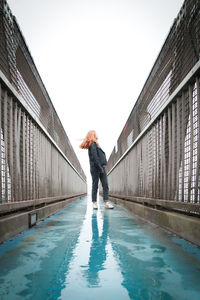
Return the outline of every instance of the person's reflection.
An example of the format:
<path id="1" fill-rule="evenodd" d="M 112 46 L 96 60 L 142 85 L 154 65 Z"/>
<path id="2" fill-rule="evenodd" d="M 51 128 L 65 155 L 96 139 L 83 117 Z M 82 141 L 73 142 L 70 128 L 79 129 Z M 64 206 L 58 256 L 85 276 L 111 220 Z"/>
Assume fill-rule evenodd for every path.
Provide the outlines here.
<path id="1" fill-rule="evenodd" d="M 90 250 L 90 254 L 87 273 L 87 281 L 88 279 L 89 286 L 98 286 L 99 282 L 99 271 L 103 270 L 104 268 L 104 263 L 106 260 L 106 248 L 108 232 L 108 219 L 106 215 L 104 213 L 103 225 L 103 229 L 102 236 L 99 236 L 98 226 L 97 219 L 97 215 L 95 212 L 92 216 L 92 241 Z"/>

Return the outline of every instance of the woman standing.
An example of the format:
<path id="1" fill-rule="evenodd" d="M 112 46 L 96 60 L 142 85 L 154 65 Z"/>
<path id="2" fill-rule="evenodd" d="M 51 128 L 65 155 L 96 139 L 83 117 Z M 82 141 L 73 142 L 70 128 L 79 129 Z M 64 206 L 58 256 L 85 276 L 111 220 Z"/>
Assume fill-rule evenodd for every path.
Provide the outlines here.
<path id="1" fill-rule="evenodd" d="M 105 168 L 107 162 L 105 154 L 97 142 L 98 138 L 95 131 L 91 129 L 88 133 L 80 146 L 80 148 L 84 149 L 88 149 L 89 160 L 90 164 L 90 170 L 92 178 L 92 196 L 93 208 L 96 209 L 98 208 L 97 203 L 97 194 L 99 179 L 100 179 L 102 185 L 103 191 L 103 198 L 105 206 L 105 208 L 109 208 L 110 209 L 114 208 L 114 207 L 111 202 L 108 201 L 108 194 L 109 190 L 107 176 Z"/>

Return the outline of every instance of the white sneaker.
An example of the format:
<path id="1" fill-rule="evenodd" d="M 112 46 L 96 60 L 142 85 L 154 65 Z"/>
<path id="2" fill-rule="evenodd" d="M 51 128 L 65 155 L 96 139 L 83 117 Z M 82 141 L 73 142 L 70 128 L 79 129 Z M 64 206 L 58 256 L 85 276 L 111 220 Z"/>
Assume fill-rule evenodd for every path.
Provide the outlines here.
<path id="1" fill-rule="evenodd" d="M 106 201 L 104 205 L 105 205 L 105 208 L 109 209 L 113 209 L 114 207 L 114 206 L 110 201 Z"/>
<path id="2" fill-rule="evenodd" d="M 97 202 L 93 202 L 93 209 L 98 209 L 98 207 Z"/>

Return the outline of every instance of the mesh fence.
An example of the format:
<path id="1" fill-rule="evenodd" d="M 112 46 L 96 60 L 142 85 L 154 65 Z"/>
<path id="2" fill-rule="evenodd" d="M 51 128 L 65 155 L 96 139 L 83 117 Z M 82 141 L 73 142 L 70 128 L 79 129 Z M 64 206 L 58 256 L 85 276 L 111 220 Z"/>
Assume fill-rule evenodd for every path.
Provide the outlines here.
<path id="1" fill-rule="evenodd" d="M 16 20 L 5 0 L 0 0 L 0 41 L 1 45 L 0 50 L 0 68 L 6 77 L 15 88 L 25 101 L 34 114 L 38 117 L 40 121 L 50 135 L 80 174 L 85 178 L 85 175 L 63 127 L 42 81 L 33 60 Z"/>
<path id="2" fill-rule="evenodd" d="M 139 97 L 126 123 L 118 140 L 117 146 L 113 151 L 109 159 L 108 166 L 111 194 L 132 196 L 167 200 L 186 203 L 200 204 L 200 175 L 199 171 L 200 161 L 200 99 L 199 80 L 200 66 L 199 62 L 200 54 L 200 2 L 195 0 L 186 0 L 183 5 L 173 25 Z M 127 185 L 119 184 L 119 176 L 127 179 Z"/>
<path id="3" fill-rule="evenodd" d="M 197 0 L 186 0 L 172 26 L 167 38 L 149 75 L 133 109 L 121 133 L 117 142 L 117 147 L 114 148 L 109 160 L 109 164 L 108 169 L 111 169 L 112 167 L 124 153 L 132 143 L 164 106 L 168 99 L 184 79 L 199 59 L 200 47 L 200 2 Z"/>
<path id="4" fill-rule="evenodd" d="M 0 145 L 0 203 L 5 203 L 65 195 L 70 194 L 80 194 L 86 191 L 85 175 L 51 101 L 42 81 L 17 23 L 10 10 L 6 1 L 0 0 L 0 69 L 3 74 L 0 78 L 0 125 L 1 130 Z M 7 79 L 9 84 L 5 83 Z"/>

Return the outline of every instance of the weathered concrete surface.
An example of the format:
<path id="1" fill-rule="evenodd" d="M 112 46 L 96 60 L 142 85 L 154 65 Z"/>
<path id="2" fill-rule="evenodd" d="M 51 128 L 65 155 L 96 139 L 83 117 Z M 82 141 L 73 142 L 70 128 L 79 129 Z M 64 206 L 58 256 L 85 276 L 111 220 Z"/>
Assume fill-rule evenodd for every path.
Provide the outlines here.
<path id="1" fill-rule="evenodd" d="M 139 216 L 169 231 L 174 233 L 179 236 L 199 246 L 200 246 L 200 219 L 196 217 L 185 215 L 180 213 L 164 211 L 148 207 L 141 204 L 135 203 L 130 201 L 122 200 L 117 198 L 109 197 L 114 202 L 122 205 L 129 209 L 130 211 Z"/>
<path id="2" fill-rule="evenodd" d="M 42 220 L 54 214 L 76 200 L 82 198 L 79 196 L 62 201 L 59 201 L 59 202 L 47 205 L 41 208 L 37 208 L 33 210 L 30 210 L 26 212 L 19 212 L 12 215 L 1 217 L 0 222 L 0 243 L 1 243 L 9 239 L 14 237 L 20 233 L 28 229 L 29 227 L 29 214 L 35 212 L 37 212 L 38 220 Z"/>

